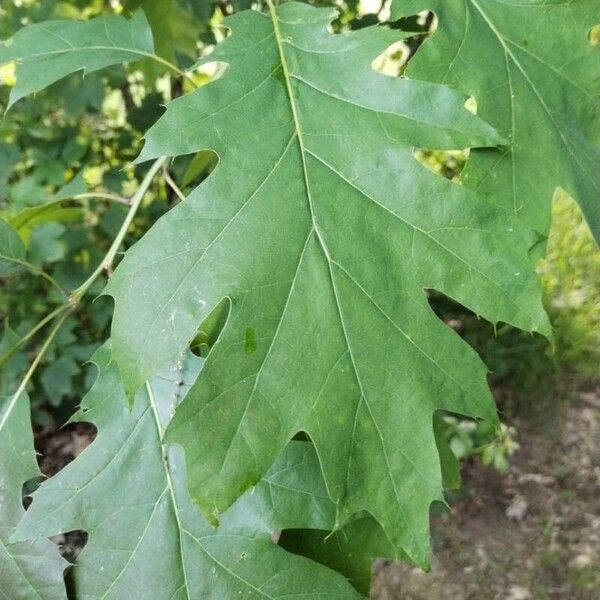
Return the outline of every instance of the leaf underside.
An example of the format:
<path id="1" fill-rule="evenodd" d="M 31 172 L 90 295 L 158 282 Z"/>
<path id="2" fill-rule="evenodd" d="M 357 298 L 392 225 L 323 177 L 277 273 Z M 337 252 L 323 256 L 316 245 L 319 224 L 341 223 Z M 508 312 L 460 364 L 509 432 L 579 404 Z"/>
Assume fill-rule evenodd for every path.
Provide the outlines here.
<path id="1" fill-rule="evenodd" d="M 343 576 L 305 558 L 287 553 L 270 539 L 273 532 L 284 528 L 299 527 L 332 528 L 335 510 L 327 496 L 315 454 L 309 442 L 292 442 L 265 478 L 225 514 L 217 531 L 202 518 L 188 495 L 185 478 L 185 462 L 180 449 L 161 446 L 163 432 L 177 404 L 197 375 L 201 360 L 189 354 L 170 367 L 164 368 L 139 392 L 131 412 L 115 365 L 110 363 L 110 346 L 105 344 L 94 356 L 100 375 L 73 420 L 93 421 L 98 427 L 98 438 L 81 456 L 34 492 L 32 504 L 15 532 L 15 539 L 29 539 L 83 528 L 90 536 L 73 572 L 74 584 L 80 600 L 137 598 L 152 600 L 172 600 L 240 598 L 277 598 L 293 596 L 300 599 L 331 598 L 355 599 L 360 597 Z"/>
<path id="2" fill-rule="evenodd" d="M 398 38 L 399 33 L 376 27 L 332 36 L 326 27 L 336 13 L 289 2 L 267 15 L 251 11 L 225 19 L 232 33 L 208 59 L 228 63 L 228 73 L 221 79 L 171 103 L 166 113 L 148 133 L 141 160 L 213 149 L 221 162 L 208 180 L 164 217 L 125 257 L 106 290 L 116 299 L 112 351 L 129 394 L 184 349 L 213 308 L 226 296 L 231 306 L 227 323 L 200 377 L 178 409 L 165 437 L 185 449 L 190 492 L 212 522 L 250 486 L 261 479 L 296 431 L 306 431 L 315 443 L 339 527 L 357 512 L 367 511 L 382 525 L 393 546 L 424 567 L 429 562 L 428 515 L 430 502 L 442 499 L 440 460 L 435 448 L 432 418 L 438 408 L 495 421 L 495 410 L 486 382 L 486 369 L 470 347 L 433 315 L 423 289 L 438 289 L 493 322 L 501 320 L 531 331 L 548 331 L 537 284 L 526 257 L 532 238 L 507 224 L 509 214 L 477 199 L 472 193 L 429 172 L 413 158 L 412 147 L 449 149 L 498 144 L 502 138 L 463 107 L 465 98 L 440 85 L 383 76 L 372 69 L 372 60 Z"/>
<path id="3" fill-rule="evenodd" d="M 464 183 L 495 203 L 512 210 L 523 224 L 547 235 L 550 224 L 551 203 L 556 186 L 560 186 L 578 201 L 596 239 L 600 241 L 600 48 L 592 45 L 589 35 L 591 28 L 600 22 L 600 4 L 595 0 L 577 0 L 570 2 L 508 2 L 496 0 L 395 0 L 392 10 L 392 19 L 427 9 L 434 10 L 438 18 L 438 27 L 431 39 L 426 41 L 407 68 L 408 77 L 448 84 L 476 98 L 479 115 L 509 139 L 512 144 L 502 149 L 474 150 L 463 174 Z"/>

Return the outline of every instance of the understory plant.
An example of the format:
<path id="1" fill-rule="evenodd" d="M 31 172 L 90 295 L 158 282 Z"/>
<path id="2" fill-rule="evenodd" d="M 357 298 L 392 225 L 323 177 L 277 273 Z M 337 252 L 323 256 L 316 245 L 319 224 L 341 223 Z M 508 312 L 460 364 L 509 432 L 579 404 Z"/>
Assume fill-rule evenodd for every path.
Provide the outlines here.
<path id="1" fill-rule="evenodd" d="M 600 19 L 598 2 L 508 4 L 494 0 L 395 0 L 367 15 L 361 3 L 131 0 L 120 2 L 14 2 L 5 10 L 0 65 L 9 88 L 0 149 L 0 277 L 11 293 L 36 300 L 5 320 L 0 356 L 0 591 L 6 599 L 53 599 L 357 598 L 368 594 L 373 558 L 405 560 L 427 570 L 430 564 L 429 512 L 458 481 L 456 417 L 486 424 L 485 461 L 504 467 L 487 440 L 514 441 L 500 426 L 482 358 L 434 310 L 434 297 L 445 297 L 491 323 L 553 338 L 534 261 L 545 254 L 554 191 L 562 187 L 579 205 L 596 241 L 600 238 L 599 102 L 600 55 L 591 32 Z M 25 511 L 22 486 L 38 476 L 31 423 L 30 396 L 43 422 L 40 396 L 54 394 L 69 422 L 93 422 L 98 437 L 79 457 L 36 489 Z M 425 154 L 439 151 L 469 154 L 459 179 L 451 181 L 423 165 Z M 71 569 L 48 538 L 78 529 L 88 534 L 85 547 Z M 59 131 L 33 152 L 32 123 Z M 90 388 L 82 399 L 73 397 L 83 384 Z"/>

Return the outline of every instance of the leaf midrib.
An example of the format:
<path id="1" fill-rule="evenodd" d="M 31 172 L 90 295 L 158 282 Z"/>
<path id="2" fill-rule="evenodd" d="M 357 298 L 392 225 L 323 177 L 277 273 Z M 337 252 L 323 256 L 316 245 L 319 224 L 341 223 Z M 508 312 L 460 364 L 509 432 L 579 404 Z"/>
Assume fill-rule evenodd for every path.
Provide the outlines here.
<path id="1" fill-rule="evenodd" d="M 164 432 L 161 422 L 156 401 L 150 382 L 146 382 L 146 389 L 147 394 L 154 418 L 161 452 L 162 462 L 167 481 L 167 486 L 177 525 L 179 550 L 181 559 L 181 565 L 187 599 L 191 600 L 190 593 L 190 587 L 188 582 L 184 554 L 182 535 L 184 529 L 180 517 L 171 471 L 167 450 L 163 444 Z"/>
<path id="2" fill-rule="evenodd" d="M 303 141 L 303 135 L 291 83 L 292 76 L 289 69 L 283 46 L 283 38 L 280 30 L 277 12 L 271 0 L 267 0 L 274 29 L 276 42 L 278 47 L 287 91 L 291 108 L 300 151 L 305 185 L 312 223 L 312 227 L 307 236 L 306 245 L 307 245 L 314 231 L 322 249 L 327 265 L 334 298 L 340 322 L 353 370 L 361 395 L 357 403 L 357 414 L 363 401 L 369 413 L 380 439 L 383 453 L 388 471 L 388 476 L 396 497 L 398 505 L 404 513 L 397 487 L 397 483 L 393 477 L 388 455 L 388 449 L 378 423 L 373 414 L 361 380 L 347 329 L 344 320 L 334 276 L 331 256 L 317 225 L 314 210 L 309 179 L 306 155 L 307 151 Z M 351 443 L 351 453 L 354 448 L 354 434 Z M 410 534 L 414 541 L 414 532 L 409 528 Z M 326 478 L 325 485 L 329 488 Z M 348 463 L 352 460 L 349 456 Z"/>
<path id="3" fill-rule="evenodd" d="M 167 487 L 160 496 L 162 497 L 168 490 L 177 525 L 179 549 L 181 561 L 181 568 L 184 580 L 184 584 L 179 589 L 184 586 L 186 593 L 186 599 L 191 600 L 190 591 L 190 586 L 187 576 L 186 563 L 184 558 L 183 535 L 187 535 L 194 540 L 211 561 L 217 564 L 236 579 L 271 600 L 275 600 L 275 598 L 263 592 L 249 581 L 233 571 L 215 557 L 202 543 L 202 539 L 195 536 L 183 526 L 180 516 L 171 470 L 168 454 L 163 442 L 164 436 L 164 430 L 161 423 L 155 396 L 152 389 L 150 382 L 146 382 L 146 391 L 154 417 L 157 433 L 161 450 L 162 461 L 167 481 Z"/>
<path id="4" fill-rule="evenodd" d="M 521 73 L 535 95 L 548 117 L 573 160 L 585 176 L 594 183 L 592 176 L 584 167 L 580 162 L 577 155 L 574 151 L 570 142 L 565 136 L 562 129 L 556 121 L 552 112 L 546 103 L 544 98 L 529 76 L 526 70 L 506 43 L 515 43 L 503 35 L 497 28 L 492 20 L 483 9 L 480 5 L 477 0 L 471 0 L 471 2 L 484 20 L 498 41 L 504 53 L 508 64 L 508 56 Z M 514 144 L 514 128 L 512 134 Z M 510 82 L 510 72 L 508 75 Z"/>

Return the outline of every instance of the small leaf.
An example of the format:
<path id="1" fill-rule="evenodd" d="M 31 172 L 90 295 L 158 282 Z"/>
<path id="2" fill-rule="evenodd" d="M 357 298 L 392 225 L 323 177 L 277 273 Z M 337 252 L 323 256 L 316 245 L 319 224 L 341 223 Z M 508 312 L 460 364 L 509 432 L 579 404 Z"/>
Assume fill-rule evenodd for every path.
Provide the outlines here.
<path id="1" fill-rule="evenodd" d="M 5 221 L 0 218 L 0 277 L 7 277 L 16 273 L 22 272 L 24 268 L 21 263 L 25 260 L 26 250 L 22 240 L 16 230 Z"/>
<path id="2" fill-rule="evenodd" d="M 55 406 L 59 406 L 63 398 L 72 394 L 73 390 L 73 385 L 72 380 L 80 371 L 80 367 L 70 355 L 63 355 L 52 362 L 41 371 L 40 380 L 51 404 Z"/>

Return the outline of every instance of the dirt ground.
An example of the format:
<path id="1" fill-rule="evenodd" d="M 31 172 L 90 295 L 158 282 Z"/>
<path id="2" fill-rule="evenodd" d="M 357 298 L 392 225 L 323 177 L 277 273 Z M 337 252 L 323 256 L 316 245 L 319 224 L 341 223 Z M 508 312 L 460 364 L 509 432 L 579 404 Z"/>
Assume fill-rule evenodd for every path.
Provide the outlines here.
<path id="1" fill-rule="evenodd" d="M 373 600 L 545 600 L 600 600 L 600 383 L 559 399 L 549 400 L 511 422 L 517 429 L 520 449 L 512 456 L 509 471 L 503 475 L 473 459 L 462 464 L 463 488 L 450 498 L 452 513 L 432 517 L 433 567 L 429 575 L 401 564 L 378 560 L 374 563 Z M 80 453 L 95 437 L 94 427 L 78 423 L 60 430 L 37 430 L 36 439 L 42 471 L 51 476 Z M 80 531 L 56 538 L 67 558 L 74 560 L 85 541 L 85 537 Z"/>
<path id="2" fill-rule="evenodd" d="M 573 394 L 572 398 L 549 402 L 526 416 L 514 420 L 521 449 L 512 457 L 509 471 L 503 476 L 475 460 L 462 465 L 463 489 L 451 499 L 452 513 L 434 517 L 432 523 L 434 557 L 430 574 L 403 565 L 382 561 L 375 562 L 372 598 L 378 600 L 529 600 L 600 600 L 600 385 Z"/>

